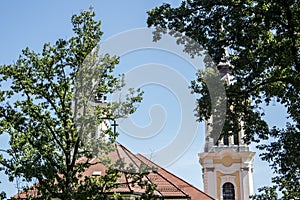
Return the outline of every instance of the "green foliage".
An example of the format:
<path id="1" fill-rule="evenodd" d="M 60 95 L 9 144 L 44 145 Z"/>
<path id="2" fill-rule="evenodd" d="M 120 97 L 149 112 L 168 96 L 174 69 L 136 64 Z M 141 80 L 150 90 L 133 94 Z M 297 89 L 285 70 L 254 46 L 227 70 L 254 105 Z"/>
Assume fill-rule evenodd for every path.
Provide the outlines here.
<path id="1" fill-rule="evenodd" d="M 54 44 L 46 43 L 40 54 L 33 51 L 28 48 L 24 49 L 15 64 L 0 66 L 0 79 L 1 83 L 0 100 L 0 134 L 8 134 L 10 138 L 10 149 L 4 150 L 5 156 L 0 155 L 1 168 L 8 176 L 10 181 L 20 178 L 22 182 L 36 182 L 35 186 L 38 190 L 38 196 L 32 197 L 28 196 L 29 199 L 102 199 L 106 197 L 106 193 L 117 187 L 116 179 L 121 175 L 118 170 L 109 168 L 105 176 L 91 177 L 82 177 L 81 172 L 93 165 L 88 161 L 97 156 L 101 161 L 106 160 L 105 156 L 111 149 L 117 135 L 111 128 L 101 129 L 98 137 L 94 136 L 98 124 L 120 117 L 125 117 L 135 111 L 137 103 L 142 101 L 142 92 L 131 90 L 123 101 L 90 105 L 96 103 L 94 96 L 99 95 L 105 96 L 119 90 L 124 86 L 123 75 L 116 77 L 112 74 L 120 58 L 106 54 L 98 57 L 99 49 L 98 44 L 102 34 L 99 21 L 95 21 L 93 11 L 83 11 L 79 14 L 72 17 L 74 36 L 68 40 L 60 39 Z M 81 157 L 87 158 L 85 162 L 76 162 Z M 115 111 L 121 106 L 121 111 Z M 25 188 L 29 190 L 33 188 Z"/>
<path id="2" fill-rule="evenodd" d="M 0 198 L 1 200 L 6 198 L 6 196 L 5 192 L 1 192 L 0 194 Z"/>
<path id="3" fill-rule="evenodd" d="M 285 199 L 298 199 L 300 195 L 300 168 L 299 157 L 300 147 L 299 142 L 300 114 L 300 55 L 299 49 L 300 25 L 300 3 L 296 0 L 287 1 L 257 0 L 238 1 L 234 0 L 184 0 L 179 7 L 173 8 L 167 3 L 148 12 L 148 25 L 156 27 L 155 39 L 159 39 L 166 30 L 180 41 L 182 36 L 190 37 L 204 47 L 215 63 L 219 63 L 225 55 L 224 50 L 226 46 L 229 50 L 228 60 L 234 67 L 234 77 L 231 85 L 226 86 L 227 109 L 225 125 L 222 134 L 228 134 L 229 130 L 239 130 L 239 121 L 243 119 L 247 142 L 264 140 L 272 137 L 274 141 L 266 145 L 258 145 L 266 152 L 261 155 L 263 159 L 267 160 L 276 174 L 272 180 Z M 272 100 L 280 103 L 286 107 L 291 124 L 287 124 L 286 129 L 270 128 L 263 117 L 265 113 L 261 106 L 265 104 L 268 106 Z M 209 91 L 205 82 L 203 73 L 198 73 L 198 79 L 192 82 L 192 91 L 199 94 L 197 111 L 198 121 L 208 119 L 212 112 L 209 106 Z M 194 50 L 186 49 L 190 54 L 195 54 Z M 172 34 L 176 31 L 180 31 L 181 35 Z M 188 42 L 183 44 L 188 47 Z"/>
<path id="4" fill-rule="evenodd" d="M 276 191 L 276 187 L 263 187 L 257 190 L 262 193 L 256 195 L 251 198 L 254 200 L 274 200 L 278 199 L 278 196 Z"/>

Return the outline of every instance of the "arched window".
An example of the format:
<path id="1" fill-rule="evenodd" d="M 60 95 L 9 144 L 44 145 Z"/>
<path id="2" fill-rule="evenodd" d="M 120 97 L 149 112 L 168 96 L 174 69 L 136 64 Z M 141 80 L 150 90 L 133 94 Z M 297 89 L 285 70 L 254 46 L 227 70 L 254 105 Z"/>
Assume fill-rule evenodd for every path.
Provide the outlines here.
<path id="1" fill-rule="evenodd" d="M 228 182 L 224 184 L 222 188 L 223 190 L 223 200 L 235 200 L 235 194 L 234 185 L 231 183 Z"/>

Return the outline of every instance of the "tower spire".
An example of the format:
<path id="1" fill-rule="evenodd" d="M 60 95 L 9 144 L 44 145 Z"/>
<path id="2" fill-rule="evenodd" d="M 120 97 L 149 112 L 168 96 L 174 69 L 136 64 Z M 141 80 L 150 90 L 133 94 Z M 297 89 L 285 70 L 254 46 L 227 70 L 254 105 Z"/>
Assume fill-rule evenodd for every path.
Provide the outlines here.
<path id="1" fill-rule="evenodd" d="M 255 153 L 250 151 L 248 145 L 243 143 L 242 139 L 244 135 L 243 127 L 240 131 L 230 130 L 227 135 L 222 138 L 220 138 L 216 141 L 210 137 L 212 130 L 210 126 L 214 119 L 212 117 L 206 121 L 206 143 L 204 152 L 199 154 L 199 161 L 203 168 L 203 173 L 204 191 L 213 197 L 218 200 L 248 200 L 250 195 L 253 195 L 253 161 Z M 217 66 L 220 74 L 227 84 L 233 84 L 232 80 L 234 76 L 233 72 L 234 66 L 229 61 L 229 56 L 228 49 L 224 47 L 224 54 Z M 240 127 L 245 126 L 241 120 Z"/>

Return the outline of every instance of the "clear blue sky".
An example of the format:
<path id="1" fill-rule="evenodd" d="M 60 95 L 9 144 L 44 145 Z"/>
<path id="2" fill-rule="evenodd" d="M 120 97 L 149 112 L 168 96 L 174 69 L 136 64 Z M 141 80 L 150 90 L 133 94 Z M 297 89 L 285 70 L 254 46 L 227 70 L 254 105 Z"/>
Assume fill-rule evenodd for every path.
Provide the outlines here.
<path id="1" fill-rule="evenodd" d="M 144 99 L 137 112 L 131 119 L 136 132 L 130 132 L 125 122 L 120 121 L 119 129 L 120 133 L 119 141 L 133 152 L 147 154 L 152 160 L 157 162 L 181 178 L 202 189 L 202 181 L 201 168 L 198 162 L 198 155 L 204 146 L 204 129 L 202 125 L 197 124 L 190 108 L 194 105 L 193 98 L 185 94 L 189 92 L 187 86 L 191 80 L 195 78 L 195 69 L 184 57 L 163 50 L 145 48 L 141 50 L 132 51 L 121 56 L 121 62 L 117 70 L 128 75 L 131 81 L 140 81 L 136 83 L 131 83 L 141 86 L 145 92 Z M 161 5 L 163 1 L 135 0 L 120 1 L 114 0 L 107 1 L 77 0 L 72 1 L 62 0 L 51 0 L 45 1 L 33 0 L 21 1 L 11 0 L 1 2 L 0 11 L 0 28 L 0 64 L 9 64 L 15 62 L 22 49 L 26 47 L 39 52 L 45 42 L 54 42 L 59 38 L 67 39 L 72 36 L 70 19 L 72 15 L 93 6 L 98 19 L 102 21 L 103 41 L 115 39 L 114 34 L 124 35 L 124 31 L 133 31 L 137 28 L 146 28 L 147 11 L 156 6 Z M 269 183 L 271 172 L 266 163 L 259 160 L 258 152 L 255 159 L 254 174 L 254 183 L 256 188 Z M 285 119 L 283 114 L 279 115 L 276 113 L 284 113 L 283 108 L 277 105 L 272 107 L 266 117 L 273 124 L 283 126 Z M 9 196 L 16 193 L 15 183 L 8 183 L 5 176 L 1 174 L 0 191 L 4 189 Z M 181 127 L 185 128 L 187 142 L 182 146 L 176 144 L 180 138 Z M 161 156 L 154 153 L 170 146 L 174 153 L 165 153 Z M 0 136 L 0 148 L 7 146 L 7 138 Z M 152 72 L 146 70 L 158 68 L 161 76 L 151 76 Z M 175 6 L 179 4 L 180 0 L 164 1 L 171 3 Z M 126 47 L 126 40 L 116 45 Z M 142 130 L 155 130 L 151 134 Z M 140 75 L 138 69 L 144 69 Z M 187 113 L 191 116 L 186 117 Z"/>

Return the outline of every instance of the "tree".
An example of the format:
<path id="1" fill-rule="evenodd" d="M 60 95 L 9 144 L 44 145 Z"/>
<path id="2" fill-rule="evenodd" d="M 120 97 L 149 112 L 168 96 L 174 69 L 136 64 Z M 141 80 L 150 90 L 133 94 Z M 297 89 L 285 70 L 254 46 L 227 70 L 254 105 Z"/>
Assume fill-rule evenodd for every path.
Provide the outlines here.
<path id="1" fill-rule="evenodd" d="M 110 166 L 106 175 L 95 177 L 82 177 L 80 173 L 91 166 L 90 158 L 99 157 L 102 163 L 106 160 L 105 155 L 109 152 L 111 145 L 115 140 L 118 134 L 109 127 L 101 129 L 98 137 L 94 137 L 97 126 L 107 120 L 125 117 L 135 111 L 137 103 L 142 101 L 142 92 L 131 89 L 122 102 L 99 103 L 92 107 L 99 99 L 121 89 L 124 85 L 122 75 L 118 77 L 113 75 L 113 71 L 120 58 L 106 54 L 99 57 L 97 44 L 99 43 L 102 34 L 99 21 L 94 20 L 95 13 L 91 11 L 83 11 L 78 15 L 72 15 L 73 30 L 75 35 L 68 40 L 60 39 L 53 45 L 46 43 L 41 53 L 36 53 L 28 48 L 24 49 L 15 64 L 0 66 L 0 79 L 1 83 L 0 100 L 0 134 L 8 134 L 10 138 L 10 148 L 1 151 L 0 158 L 1 169 L 5 171 L 11 181 L 17 178 L 21 178 L 23 182 L 36 182 L 34 187 L 38 189 L 39 195 L 31 198 L 46 199 L 54 198 L 63 199 L 85 199 L 106 198 L 106 193 L 118 186 L 116 181 L 120 175 L 119 170 Z M 76 162 L 81 157 L 87 158 L 85 162 Z M 139 179 L 135 177 L 135 182 L 142 183 Z"/>
<path id="2" fill-rule="evenodd" d="M 300 58 L 299 45 L 300 29 L 300 4 L 297 0 L 283 1 L 263 0 L 265 1 L 255 0 L 242 1 L 232 0 L 205 0 L 201 1 L 191 0 L 184 0 L 179 7 L 173 8 L 167 3 L 148 12 L 148 25 L 157 27 L 156 38 L 168 28 L 171 34 L 177 31 L 183 35 L 191 38 L 203 46 L 216 64 L 224 57 L 234 66 L 234 72 L 233 84 L 226 86 L 226 93 L 227 109 L 225 125 L 223 130 L 239 130 L 238 121 L 243 119 L 247 142 L 265 140 L 271 137 L 274 141 L 264 145 L 258 143 L 258 148 L 266 151 L 260 155 L 263 160 L 268 161 L 275 174 L 273 178 L 274 187 L 268 188 L 265 191 L 266 196 L 276 189 L 281 191 L 283 199 L 296 199 L 300 197 L 300 163 L 299 159 L 300 149 L 299 137 L 300 125 Z M 286 107 L 288 116 L 291 122 L 287 124 L 285 128 L 269 127 L 263 117 L 265 113 L 262 107 L 265 103 L 267 107 L 272 101 L 276 101 Z M 200 95 L 198 101 L 197 114 L 199 122 L 210 117 L 212 112 L 208 109 L 210 102 L 204 77 L 204 73 L 198 73 L 198 77 L 191 85 L 192 91 Z M 186 51 L 192 54 L 196 53 L 189 49 L 187 43 L 183 42 L 186 46 Z M 224 51 L 227 47 L 229 54 L 227 57 Z M 228 133 L 223 131 L 223 135 Z"/>

